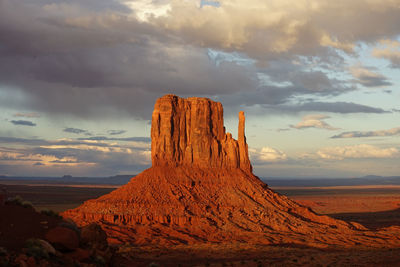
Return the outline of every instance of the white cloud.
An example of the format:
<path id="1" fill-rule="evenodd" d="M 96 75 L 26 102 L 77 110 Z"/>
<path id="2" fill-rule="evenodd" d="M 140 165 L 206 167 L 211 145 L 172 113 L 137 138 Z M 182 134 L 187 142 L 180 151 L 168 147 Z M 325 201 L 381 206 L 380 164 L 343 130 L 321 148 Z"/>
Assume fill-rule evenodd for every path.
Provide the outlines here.
<path id="1" fill-rule="evenodd" d="M 350 72 L 356 80 L 359 83 L 367 87 L 379 87 L 392 85 L 385 76 L 377 72 L 376 72 L 374 68 L 368 68 L 357 65 L 350 68 Z"/>
<path id="2" fill-rule="evenodd" d="M 376 48 L 372 51 L 372 55 L 379 58 L 383 58 L 388 60 L 391 62 L 391 66 L 395 68 L 400 68 L 400 42 L 396 40 L 383 40 L 379 43 L 381 43 L 381 47 Z"/>
<path id="3" fill-rule="evenodd" d="M 19 112 L 17 113 L 16 113 L 12 116 L 17 117 L 33 118 L 39 118 L 40 116 L 41 115 L 35 112 L 23 113 L 25 112 Z"/>
<path id="4" fill-rule="evenodd" d="M 152 17 L 155 17 L 166 16 L 169 11 L 170 11 L 171 7 L 169 1 L 159 1 L 147 0 L 144 0 L 140 1 L 124 1 L 123 3 L 133 10 L 132 11 L 135 13 L 137 19 L 141 21 L 146 22 Z"/>
<path id="5" fill-rule="evenodd" d="M 352 158 L 354 159 L 369 158 L 389 158 L 400 157 L 400 150 L 394 147 L 386 148 L 380 148 L 372 145 L 364 144 L 359 145 L 350 146 L 334 147 L 330 147 L 324 148 L 318 151 L 317 150 L 317 154 L 321 159 L 340 160 Z"/>
<path id="6" fill-rule="evenodd" d="M 304 0 L 295 1 L 289 0 L 273 0 L 269 1 L 259 0 L 238 1 L 226 0 L 219 1 L 220 6 L 200 9 L 197 1 L 176 0 L 171 2 L 171 10 L 165 16 L 149 21 L 156 25 L 180 36 L 190 43 L 206 47 L 211 47 L 230 51 L 235 50 L 244 52 L 254 58 L 261 59 L 267 59 L 287 52 L 308 55 L 319 53 L 328 46 L 351 54 L 358 41 L 371 41 L 380 39 L 384 36 L 394 36 L 398 35 L 398 28 L 394 25 L 400 23 L 399 8 L 397 1 L 389 0 L 376 1 L 352 0 L 354 1 Z"/>
<path id="7" fill-rule="evenodd" d="M 330 130 L 338 130 L 338 128 L 335 128 L 331 126 L 324 121 L 322 120 L 330 118 L 329 116 L 318 114 L 309 114 L 311 115 L 304 116 L 300 122 L 295 125 L 291 125 L 290 127 L 298 129 L 312 128 L 316 128 Z"/>
<path id="8" fill-rule="evenodd" d="M 287 156 L 284 152 L 278 150 L 270 147 L 262 147 L 261 149 L 257 149 L 251 148 L 249 150 L 250 157 L 253 164 L 257 165 L 261 165 L 265 163 L 271 163 L 275 162 L 286 161 L 288 157 Z"/>

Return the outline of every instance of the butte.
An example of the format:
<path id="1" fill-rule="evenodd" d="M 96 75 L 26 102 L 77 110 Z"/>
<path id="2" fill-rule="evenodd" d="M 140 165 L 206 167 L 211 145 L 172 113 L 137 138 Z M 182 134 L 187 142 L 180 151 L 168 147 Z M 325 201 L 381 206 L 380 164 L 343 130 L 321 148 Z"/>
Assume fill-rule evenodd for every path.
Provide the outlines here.
<path id="1" fill-rule="evenodd" d="M 110 242 L 143 245 L 171 246 L 179 244 L 218 243 L 241 243 L 265 245 L 302 245 L 316 247 L 330 247 L 334 246 L 347 247 L 359 246 L 374 247 L 400 247 L 400 230 L 395 227 L 386 228 L 376 232 L 366 229 L 360 224 L 346 222 L 317 214 L 307 207 L 303 206 L 272 190 L 268 186 L 252 173 L 252 167 L 249 159 L 245 133 L 245 117 L 243 112 L 239 112 L 238 140 L 233 139 L 231 133 L 226 133 L 223 120 L 223 108 L 221 104 L 206 98 L 181 98 L 174 95 L 165 95 L 156 101 L 152 117 L 151 138 L 151 149 L 152 167 L 133 177 L 129 183 L 100 198 L 87 201 L 77 208 L 63 212 L 62 216 L 71 219 L 81 226 L 94 222 L 100 224 L 107 233 Z"/>

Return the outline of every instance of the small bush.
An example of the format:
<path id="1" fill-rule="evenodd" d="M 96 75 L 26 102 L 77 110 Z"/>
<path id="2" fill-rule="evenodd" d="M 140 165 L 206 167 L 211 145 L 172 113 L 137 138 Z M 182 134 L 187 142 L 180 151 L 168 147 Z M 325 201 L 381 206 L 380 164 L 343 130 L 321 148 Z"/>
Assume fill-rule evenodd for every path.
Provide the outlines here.
<path id="1" fill-rule="evenodd" d="M 49 255 L 45 248 L 42 245 L 38 239 L 28 239 L 25 244 L 25 251 L 28 256 L 32 256 L 36 259 L 49 259 Z"/>
<path id="2" fill-rule="evenodd" d="M 106 266 L 106 262 L 103 257 L 102 257 L 98 255 L 96 255 L 93 260 L 93 262 L 94 262 L 96 266 Z"/>
<path id="3" fill-rule="evenodd" d="M 22 206 L 24 200 L 19 195 L 15 195 L 17 196 L 7 199 L 6 204 L 11 204 L 18 205 Z"/>
<path id="4" fill-rule="evenodd" d="M 48 209 L 44 209 L 43 211 L 42 209 L 40 213 L 46 215 L 50 217 L 53 217 L 61 219 L 62 217 L 56 212 L 52 210 Z"/>
<path id="5" fill-rule="evenodd" d="M 25 208 L 33 208 L 33 204 L 31 202 L 27 201 L 23 201 L 22 206 Z"/>
<path id="6" fill-rule="evenodd" d="M 25 201 L 18 195 L 14 197 L 7 200 L 6 203 L 6 204 L 10 204 L 17 205 L 27 208 L 33 208 L 33 207 L 32 203 L 28 201 Z"/>

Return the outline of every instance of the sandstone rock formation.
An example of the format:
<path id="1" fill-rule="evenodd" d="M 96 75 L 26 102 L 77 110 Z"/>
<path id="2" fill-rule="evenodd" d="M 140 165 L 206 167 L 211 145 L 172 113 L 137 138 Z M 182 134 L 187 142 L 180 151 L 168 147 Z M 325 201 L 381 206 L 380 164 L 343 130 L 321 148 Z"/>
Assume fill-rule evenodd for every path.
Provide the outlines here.
<path id="1" fill-rule="evenodd" d="M 152 160 L 153 166 L 183 166 L 205 168 L 225 168 L 227 169 L 238 168 L 251 173 L 251 166 L 248 155 L 248 151 L 244 131 L 245 118 L 243 111 L 239 115 L 239 122 L 238 141 L 234 140 L 230 133 L 225 133 L 225 129 L 223 121 L 223 109 L 221 103 L 215 102 L 205 98 L 191 98 L 185 99 L 172 95 L 167 95 L 157 100 L 152 117 L 151 140 L 152 138 Z"/>
<path id="2" fill-rule="evenodd" d="M 112 192 L 97 199 L 87 201 L 78 208 L 64 212 L 62 216 L 70 218 L 80 225 L 85 225 L 95 222 L 100 224 L 107 233 L 110 241 L 160 245 L 185 244 L 212 242 L 244 242 L 258 244 L 298 244 L 320 247 L 336 245 L 345 246 L 400 246 L 400 239 L 393 232 L 400 233 L 392 228 L 383 230 L 378 233 L 369 231 L 359 224 L 348 223 L 325 216 L 318 215 L 311 210 L 273 191 L 257 177 L 252 172 L 245 135 L 245 119 L 243 111 L 239 113 L 238 140 L 234 140 L 231 134 L 225 132 L 223 124 L 223 109 L 221 104 L 205 98 L 193 98 L 183 99 L 173 95 L 166 95 L 156 101 L 152 118 L 152 160 L 153 166 L 135 177 L 127 184 Z"/>

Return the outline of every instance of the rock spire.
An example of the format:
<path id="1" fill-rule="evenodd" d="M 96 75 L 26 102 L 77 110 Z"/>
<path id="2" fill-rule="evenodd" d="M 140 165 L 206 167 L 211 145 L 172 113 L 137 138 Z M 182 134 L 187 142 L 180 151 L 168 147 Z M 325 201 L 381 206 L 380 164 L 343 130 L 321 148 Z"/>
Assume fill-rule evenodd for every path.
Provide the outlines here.
<path id="1" fill-rule="evenodd" d="M 245 134 L 245 117 L 242 111 L 239 114 L 239 123 L 238 140 L 233 139 L 231 133 L 226 133 L 223 120 L 223 108 L 221 103 L 205 98 L 189 98 L 185 99 L 172 95 L 165 95 L 157 100 L 155 104 L 152 119 L 151 140 L 152 138 L 152 162 L 153 166 L 190 166 L 210 168 L 239 168 L 245 171 L 251 172 L 252 168 L 249 160 L 248 151 Z"/>

